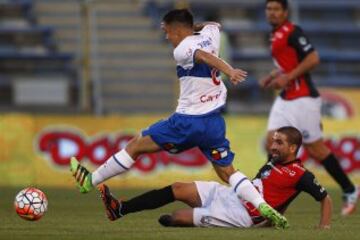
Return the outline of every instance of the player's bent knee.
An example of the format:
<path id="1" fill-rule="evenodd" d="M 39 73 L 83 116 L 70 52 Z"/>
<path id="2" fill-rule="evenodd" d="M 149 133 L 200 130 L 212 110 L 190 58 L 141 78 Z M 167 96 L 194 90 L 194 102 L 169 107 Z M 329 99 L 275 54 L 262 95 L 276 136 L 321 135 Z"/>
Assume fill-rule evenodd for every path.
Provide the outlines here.
<path id="1" fill-rule="evenodd" d="M 218 175 L 221 180 L 226 183 L 229 183 L 229 179 L 231 175 L 230 175 L 226 173 L 219 173 Z"/>
<path id="2" fill-rule="evenodd" d="M 139 135 L 134 137 L 127 143 L 126 148 L 125 148 L 129 155 L 133 156 L 134 155 L 139 155 L 138 151 L 139 145 L 139 139 L 142 137 L 140 136 Z"/>
<path id="3" fill-rule="evenodd" d="M 181 199 L 184 192 L 184 188 L 186 183 L 176 182 L 171 185 L 173 193 L 176 199 L 180 200 Z"/>
<path id="4" fill-rule="evenodd" d="M 231 164 L 227 166 L 220 166 L 213 164 L 215 170 L 220 179 L 227 183 L 229 183 L 230 176 L 236 172 L 232 164 Z"/>
<path id="5" fill-rule="evenodd" d="M 146 153 L 152 153 L 161 150 L 159 146 L 152 140 L 150 136 L 146 136 L 144 137 L 140 135 L 138 135 L 130 140 L 127 145 L 126 148 L 126 150 L 130 156 L 131 156 L 135 159 L 136 158 L 140 155 Z"/>

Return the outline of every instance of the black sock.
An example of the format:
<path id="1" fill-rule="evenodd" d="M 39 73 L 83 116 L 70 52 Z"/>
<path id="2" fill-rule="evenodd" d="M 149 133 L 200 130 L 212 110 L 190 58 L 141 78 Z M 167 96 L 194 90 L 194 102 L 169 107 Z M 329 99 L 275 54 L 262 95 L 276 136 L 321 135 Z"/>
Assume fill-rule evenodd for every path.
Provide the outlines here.
<path id="1" fill-rule="evenodd" d="M 123 215 L 148 209 L 155 209 L 175 201 L 175 198 L 172 189 L 170 185 L 166 187 L 158 190 L 153 190 L 140 195 L 122 203 L 121 212 Z"/>
<path id="2" fill-rule="evenodd" d="M 325 168 L 326 170 L 341 187 L 344 193 L 351 193 L 355 191 L 355 187 L 350 180 L 341 167 L 337 159 L 333 154 L 329 154 L 321 163 Z"/>

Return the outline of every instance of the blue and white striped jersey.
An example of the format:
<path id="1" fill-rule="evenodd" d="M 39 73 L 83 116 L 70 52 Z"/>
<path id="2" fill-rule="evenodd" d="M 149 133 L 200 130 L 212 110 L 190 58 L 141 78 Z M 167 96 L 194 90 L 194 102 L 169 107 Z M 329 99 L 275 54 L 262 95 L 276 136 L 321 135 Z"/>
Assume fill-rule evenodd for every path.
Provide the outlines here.
<path id="1" fill-rule="evenodd" d="M 216 56 L 219 56 L 220 40 L 220 33 L 219 26 L 214 24 L 208 24 L 199 33 L 186 37 L 174 50 L 174 57 L 177 64 L 177 74 L 180 81 L 180 94 L 176 111 L 178 113 L 189 115 L 203 115 L 214 111 L 222 107 L 226 103 L 227 90 L 221 79 L 219 71 L 210 67 L 204 63 L 196 63 L 194 59 L 195 52 L 200 49 Z"/>

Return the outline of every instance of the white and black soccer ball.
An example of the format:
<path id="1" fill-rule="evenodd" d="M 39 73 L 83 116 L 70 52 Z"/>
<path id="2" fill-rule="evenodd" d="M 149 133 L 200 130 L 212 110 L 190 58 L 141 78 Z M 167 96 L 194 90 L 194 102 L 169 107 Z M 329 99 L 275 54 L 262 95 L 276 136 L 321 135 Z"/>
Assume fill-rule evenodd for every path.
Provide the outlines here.
<path id="1" fill-rule="evenodd" d="M 17 214 L 22 218 L 26 220 L 32 221 L 36 221 L 40 219 L 44 214 L 47 210 L 48 206 L 48 201 L 46 195 L 40 190 L 36 188 L 30 187 L 29 187 L 22 190 L 16 195 L 14 203 L 15 209 Z"/>

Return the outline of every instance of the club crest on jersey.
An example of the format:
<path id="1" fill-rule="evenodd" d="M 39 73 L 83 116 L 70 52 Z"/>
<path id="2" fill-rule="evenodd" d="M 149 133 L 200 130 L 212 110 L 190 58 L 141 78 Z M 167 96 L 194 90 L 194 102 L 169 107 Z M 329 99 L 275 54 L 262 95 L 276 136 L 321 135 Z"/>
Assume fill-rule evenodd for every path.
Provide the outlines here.
<path id="1" fill-rule="evenodd" d="M 300 37 L 299 39 L 299 43 L 304 46 L 307 44 L 307 41 L 305 37 Z"/>
<path id="2" fill-rule="evenodd" d="M 261 179 L 266 179 L 269 175 L 270 177 L 271 172 L 270 168 L 269 170 L 263 171 L 261 174 Z"/>
<path id="3" fill-rule="evenodd" d="M 211 152 L 211 156 L 215 161 L 218 160 L 222 159 L 228 156 L 228 151 L 224 148 L 220 148 L 216 149 L 213 149 Z"/>
<path id="4" fill-rule="evenodd" d="M 167 143 L 163 145 L 163 149 L 171 153 L 178 153 L 179 151 L 180 150 L 176 148 L 175 144 L 169 143 Z"/>

